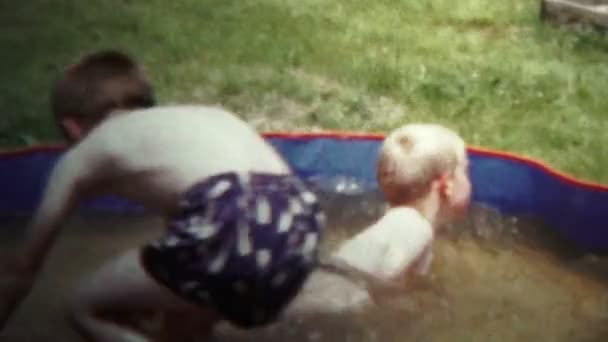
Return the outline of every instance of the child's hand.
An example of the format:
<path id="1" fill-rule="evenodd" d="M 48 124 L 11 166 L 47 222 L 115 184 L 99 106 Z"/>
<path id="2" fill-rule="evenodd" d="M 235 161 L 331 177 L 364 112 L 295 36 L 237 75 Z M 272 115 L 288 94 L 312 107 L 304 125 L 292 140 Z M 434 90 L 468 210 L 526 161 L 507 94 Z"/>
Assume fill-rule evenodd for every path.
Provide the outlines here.
<path id="1" fill-rule="evenodd" d="M 0 273 L 0 331 L 4 328 L 5 324 L 22 301 L 29 293 L 33 283 L 33 275 L 27 272 L 21 271 L 17 264 L 13 262 L 1 266 Z"/>

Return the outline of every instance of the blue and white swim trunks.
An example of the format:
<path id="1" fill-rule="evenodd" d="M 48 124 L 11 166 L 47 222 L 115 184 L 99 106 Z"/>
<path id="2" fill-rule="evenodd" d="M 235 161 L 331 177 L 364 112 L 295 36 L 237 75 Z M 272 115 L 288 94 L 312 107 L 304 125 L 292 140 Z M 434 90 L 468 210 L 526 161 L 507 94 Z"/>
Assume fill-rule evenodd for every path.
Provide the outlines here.
<path id="1" fill-rule="evenodd" d="M 316 197 L 298 177 L 291 175 L 276 175 L 253 173 L 245 174 L 227 173 L 211 177 L 192 187 L 182 198 L 179 211 L 171 220 L 166 234 L 160 239 L 144 247 L 141 254 L 142 265 L 152 277 L 185 299 L 216 311 L 225 319 L 238 326 L 251 327 L 266 324 L 276 320 L 283 310 L 297 294 L 310 273 L 316 265 L 318 256 L 318 247 L 324 224 L 324 216 Z"/>

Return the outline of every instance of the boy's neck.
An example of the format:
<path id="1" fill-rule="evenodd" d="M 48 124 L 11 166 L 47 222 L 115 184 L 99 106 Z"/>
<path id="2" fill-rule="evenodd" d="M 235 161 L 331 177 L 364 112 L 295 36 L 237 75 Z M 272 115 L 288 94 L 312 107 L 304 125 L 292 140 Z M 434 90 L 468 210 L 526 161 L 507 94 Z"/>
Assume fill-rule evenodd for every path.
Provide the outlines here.
<path id="1" fill-rule="evenodd" d="M 436 226 L 440 224 L 440 219 L 439 215 L 440 211 L 439 199 L 437 197 L 438 195 L 431 191 L 427 196 L 416 200 L 401 204 L 397 205 L 391 205 L 390 207 L 394 208 L 399 207 L 409 207 L 419 212 L 419 214 L 429 221 L 435 230 Z"/>

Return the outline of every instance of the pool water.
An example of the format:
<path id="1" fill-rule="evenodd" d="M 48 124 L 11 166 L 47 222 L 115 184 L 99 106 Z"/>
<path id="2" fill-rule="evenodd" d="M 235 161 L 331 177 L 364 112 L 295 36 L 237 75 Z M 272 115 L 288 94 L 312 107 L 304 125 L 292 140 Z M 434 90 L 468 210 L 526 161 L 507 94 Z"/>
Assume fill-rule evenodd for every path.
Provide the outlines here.
<path id="1" fill-rule="evenodd" d="M 608 341 L 608 260 L 579 251 L 538 222 L 530 219 L 504 217 L 487 208 L 474 206 L 466 220 L 445 230 L 433 245 L 435 257 L 431 279 L 440 291 L 417 290 L 393 296 L 387 301 L 358 313 L 314 315 L 294 317 L 267 328 L 244 332 L 223 326 L 218 329 L 214 341 L 353 341 L 576 341 Z M 1 337 L 1 341 L 79 341 L 65 319 L 65 296 L 75 279 L 113 255 L 158 236 L 162 228 L 159 218 L 138 216 L 128 217 L 75 217 L 68 224 L 33 292 L 9 324 Z M 355 234 L 380 215 L 384 206 L 377 193 L 362 195 L 324 195 L 329 221 L 323 248 L 328 251 L 345 238 Z M 1 252 L 9 251 L 23 227 L 23 223 L 5 224 L 0 240 Z"/>

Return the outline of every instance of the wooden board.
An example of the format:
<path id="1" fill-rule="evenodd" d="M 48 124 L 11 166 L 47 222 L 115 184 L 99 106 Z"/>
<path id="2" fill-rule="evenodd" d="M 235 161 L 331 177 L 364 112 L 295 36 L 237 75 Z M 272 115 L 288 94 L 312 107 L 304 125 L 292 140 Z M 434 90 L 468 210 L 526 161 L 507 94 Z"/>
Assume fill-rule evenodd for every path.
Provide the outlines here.
<path id="1" fill-rule="evenodd" d="M 561 25 L 579 24 L 588 25 L 603 29 L 608 29 L 608 0 L 541 0 L 541 11 L 540 15 L 542 20 L 551 21 Z"/>

